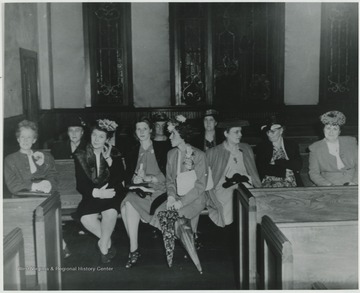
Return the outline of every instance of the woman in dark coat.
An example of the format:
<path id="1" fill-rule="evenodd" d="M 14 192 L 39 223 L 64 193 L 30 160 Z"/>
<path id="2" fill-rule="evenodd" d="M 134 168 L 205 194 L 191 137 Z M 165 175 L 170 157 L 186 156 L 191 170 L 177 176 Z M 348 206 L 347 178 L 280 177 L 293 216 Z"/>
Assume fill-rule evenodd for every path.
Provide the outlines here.
<path id="1" fill-rule="evenodd" d="M 213 109 L 208 109 L 203 116 L 203 124 L 204 128 L 202 132 L 194 138 L 192 140 L 192 145 L 196 147 L 201 150 L 205 151 L 220 144 L 224 141 L 224 137 L 222 133 L 217 129 L 218 119 L 219 112 Z"/>
<path id="2" fill-rule="evenodd" d="M 72 159 L 74 154 L 77 149 L 85 149 L 86 143 L 84 137 L 84 128 L 87 124 L 79 117 L 72 120 L 68 123 L 67 131 L 68 139 L 64 141 L 55 142 L 51 149 L 51 153 L 55 159 Z"/>
<path id="3" fill-rule="evenodd" d="M 149 119 L 145 118 L 141 118 L 135 125 L 135 130 L 136 136 L 139 142 L 126 156 L 127 174 L 127 185 L 145 184 L 149 185 L 141 191 L 145 193 L 139 195 L 138 192 L 130 191 L 121 204 L 121 211 L 123 222 L 130 240 L 130 251 L 128 260 L 126 264 L 126 268 L 130 268 L 137 263 L 140 253 L 138 247 L 138 229 L 140 220 L 149 224 L 153 217 L 156 206 L 159 206 L 162 202 L 166 200 L 166 189 L 165 182 L 167 155 L 167 151 L 163 150 L 160 145 L 154 143 L 151 139 L 152 125 Z M 150 192 L 146 196 L 145 192 Z"/>
<path id="4" fill-rule="evenodd" d="M 262 184 L 263 187 L 289 187 L 304 186 L 300 176 L 300 172 L 302 167 L 302 161 L 299 150 L 298 144 L 292 141 L 283 138 L 284 126 L 277 117 L 271 117 L 266 124 L 261 127 L 262 131 L 266 134 L 267 140 L 257 145 L 256 150 L 256 161 L 257 167 Z"/>
<path id="5" fill-rule="evenodd" d="M 74 154 L 76 175 L 77 189 L 82 195 L 82 200 L 79 204 L 77 212 L 84 227 L 99 238 L 98 245 L 102 263 L 108 263 L 115 255 L 115 250 L 111 245 L 111 236 L 115 226 L 118 214 L 120 210 L 120 204 L 124 194 L 124 189 L 123 182 L 125 178 L 125 174 L 123 164 L 119 152 L 113 149 L 109 141 L 116 129 L 117 125 L 114 121 L 105 119 L 97 121 L 91 132 L 91 143 L 87 145 L 86 150 L 79 150 Z M 97 217 L 101 214 L 101 221 Z"/>

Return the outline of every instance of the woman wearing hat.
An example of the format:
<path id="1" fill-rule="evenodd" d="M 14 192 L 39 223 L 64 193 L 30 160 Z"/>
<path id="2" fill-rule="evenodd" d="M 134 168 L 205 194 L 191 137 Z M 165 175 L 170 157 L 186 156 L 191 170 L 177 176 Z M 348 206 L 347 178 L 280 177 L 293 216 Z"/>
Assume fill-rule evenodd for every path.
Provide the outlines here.
<path id="1" fill-rule="evenodd" d="M 203 123 L 204 129 L 199 135 L 194 138 L 192 144 L 196 147 L 204 151 L 205 151 L 223 142 L 224 139 L 221 133 L 219 131 L 218 132 L 216 127 L 218 123 L 218 111 L 217 111 L 213 109 L 207 109 L 203 117 Z"/>
<path id="2" fill-rule="evenodd" d="M 207 181 L 207 170 L 205 153 L 189 144 L 188 141 L 190 136 L 191 130 L 186 118 L 182 115 L 178 115 L 167 123 L 167 129 L 170 134 L 170 140 L 173 148 L 169 151 L 167 156 L 166 177 L 167 201 L 160 206 L 155 212 L 156 216 L 160 210 L 174 209 L 178 211 L 180 217 L 190 220 L 193 232 L 196 233 L 199 216 L 201 212 L 205 207 L 205 189 Z M 153 224 L 160 229 L 159 218 L 153 217 Z M 188 177 L 185 175 L 193 175 Z"/>
<path id="3" fill-rule="evenodd" d="M 69 122 L 67 129 L 68 140 L 54 143 L 51 149 L 51 153 L 55 159 L 69 159 L 73 158 L 73 155 L 77 149 L 85 149 L 86 143 L 83 138 L 84 132 L 84 128 L 86 125 L 84 121 L 79 117 L 78 117 Z"/>
<path id="4" fill-rule="evenodd" d="M 126 156 L 127 174 L 127 183 L 133 185 L 134 188 L 136 184 L 147 184 L 146 189 L 143 189 L 144 192 L 153 190 L 148 194 L 130 190 L 121 204 L 121 213 L 123 222 L 130 240 L 130 252 L 125 267 L 130 268 L 136 264 L 141 256 L 138 247 L 138 232 L 140 220 L 149 224 L 154 216 L 153 210 L 155 205 L 160 201 L 159 205 L 166 200 L 166 194 L 165 177 L 166 171 L 167 153 L 151 140 L 152 128 L 152 124 L 148 118 L 140 118 L 135 125 L 135 130 L 136 136 L 139 142 Z"/>
<path id="5" fill-rule="evenodd" d="M 250 146 L 245 143 L 240 143 L 242 135 L 242 127 L 247 126 L 249 122 L 242 120 L 229 120 L 219 124 L 219 127 L 224 129 L 225 140 L 222 144 L 210 149 L 205 153 L 212 173 L 213 183 L 213 188 L 208 191 L 209 199 L 207 205 L 209 212 L 209 216 L 216 225 L 223 227 L 233 222 L 233 192 L 236 188 L 238 183 L 242 182 L 247 188 L 257 187 L 261 187 L 261 183 L 255 163 L 254 155 Z"/>
<path id="6" fill-rule="evenodd" d="M 79 150 L 74 154 L 76 182 L 77 190 L 82 194 L 82 199 L 77 209 L 77 212 L 81 222 L 86 229 L 99 238 L 96 246 L 100 254 L 102 263 L 109 263 L 114 256 L 116 252 L 111 242 L 111 236 L 115 226 L 118 214 L 120 211 L 120 204 L 125 192 L 122 182 L 125 180 L 125 174 L 121 158 L 120 153 L 113 148 L 109 142 L 118 125 L 113 121 L 106 119 L 98 119 L 91 130 L 91 141 L 84 150 Z M 101 221 L 98 219 L 101 213 Z"/>
<path id="7" fill-rule="evenodd" d="M 256 148 L 256 162 L 258 171 L 261 179 L 262 179 L 262 187 L 289 187 L 304 186 L 300 176 L 300 171 L 302 167 L 302 160 L 300 154 L 298 145 L 294 142 L 283 138 L 284 126 L 277 117 L 271 117 L 261 128 L 262 132 L 266 135 L 267 141 L 258 144 Z"/>
<path id="8" fill-rule="evenodd" d="M 323 127 L 324 139 L 314 143 L 309 146 L 310 151 L 309 162 L 309 175 L 311 180 L 318 186 L 347 185 L 358 185 L 358 149 L 356 139 L 352 137 L 344 136 L 340 136 L 341 128 L 346 123 L 346 118 L 344 114 L 338 111 L 330 111 L 320 116 Z"/>

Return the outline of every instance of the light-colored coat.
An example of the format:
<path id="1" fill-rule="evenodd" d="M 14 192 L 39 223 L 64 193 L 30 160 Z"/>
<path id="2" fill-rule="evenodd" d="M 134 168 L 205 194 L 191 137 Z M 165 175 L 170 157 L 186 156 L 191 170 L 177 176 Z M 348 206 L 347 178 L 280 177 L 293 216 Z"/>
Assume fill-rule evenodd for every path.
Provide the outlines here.
<path id="1" fill-rule="evenodd" d="M 222 144 L 210 149 L 206 153 L 207 161 L 212 171 L 212 175 L 214 186 L 217 186 L 221 178 L 224 174 L 224 171 L 228 163 L 230 157 L 230 153 L 225 147 L 223 142 Z M 256 167 L 255 162 L 254 154 L 249 144 L 243 143 L 239 143 L 239 149 L 243 154 L 244 164 L 246 169 L 248 173 L 251 177 L 254 187 L 259 188 L 261 187 L 261 183 L 258 172 Z M 216 196 L 214 188 L 206 192 L 208 196 L 207 203 L 206 205 L 209 212 L 209 216 L 215 224 L 224 228 L 225 224 L 223 218 L 220 212 L 221 210 L 221 205 Z"/>
<path id="2" fill-rule="evenodd" d="M 167 193 L 168 197 L 173 196 L 177 200 L 181 200 L 183 207 L 179 209 L 179 215 L 187 218 L 192 219 L 198 216 L 205 207 L 206 200 L 205 195 L 205 191 L 207 180 L 207 167 L 205 153 L 202 151 L 194 147 L 192 147 L 194 151 L 194 169 L 197 177 L 194 188 L 191 189 L 186 195 L 182 196 L 177 196 L 176 185 L 177 170 L 178 158 L 179 153 L 177 148 L 171 149 L 168 153 L 166 171 L 166 183 Z"/>
<path id="3" fill-rule="evenodd" d="M 318 186 L 341 185 L 348 182 L 358 183 L 358 149 L 356 139 L 352 137 L 344 136 L 339 136 L 339 154 L 341 159 L 345 166 L 342 170 L 338 170 L 336 161 L 336 157 L 330 154 L 326 141 L 324 139 L 316 142 L 309 146 L 310 151 L 309 160 L 309 175 L 311 180 Z"/>

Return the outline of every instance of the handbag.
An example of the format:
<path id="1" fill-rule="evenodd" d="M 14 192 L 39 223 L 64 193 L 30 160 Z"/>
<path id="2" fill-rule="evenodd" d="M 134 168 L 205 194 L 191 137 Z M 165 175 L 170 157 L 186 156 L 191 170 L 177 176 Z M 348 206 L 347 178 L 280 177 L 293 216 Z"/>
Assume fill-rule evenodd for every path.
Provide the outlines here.
<path id="1" fill-rule="evenodd" d="M 183 196 L 187 194 L 190 190 L 194 188 L 197 177 L 195 171 L 196 170 L 193 170 L 184 172 L 178 174 L 176 179 L 177 189 L 177 193 L 179 196 Z"/>
<path id="2" fill-rule="evenodd" d="M 195 171 L 196 170 L 187 171 L 180 173 L 181 159 L 180 150 L 178 156 L 177 172 L 176 185 L 177 189 L 177 193 L 179 196 L 183 196 L 187 194 L 190 190 L 194 188 L 197 177 Z"/>

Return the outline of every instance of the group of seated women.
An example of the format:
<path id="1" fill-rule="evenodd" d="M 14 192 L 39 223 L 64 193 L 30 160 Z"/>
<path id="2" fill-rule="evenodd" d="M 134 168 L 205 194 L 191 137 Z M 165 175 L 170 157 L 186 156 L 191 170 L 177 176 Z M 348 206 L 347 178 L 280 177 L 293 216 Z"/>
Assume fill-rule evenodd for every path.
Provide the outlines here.
<path id="1" fill-rule="evenodd" d="M 200 213 L 207 207 L 211 219 L 216 225 L 223 227 L 233 222 L 233 192 L 240 183 L 249 188 L 274 187 L 291 187 L 302 186 L 300 175 L 302 164 L 298 144 L 283 138 L 284 126 L 276 117 L 269 120 L 260 128 L 268 139 L 256 146 L 256 159 L 251 146 L 241 142 L 242 128 L 248 125 L 247 121 L 237 119 L 218 121 L 218 113 L 214 110 L 207 110 L 203 116 L 204 132 L 192 139 L 192 128 L 187 118 L 181 115 L 169 119 L 164 115 L 155 115 L 152 119 L 142 118 L 135 122 L 135 135 L 137 142 L 124 155 L 115 148 L 114 134 L 118 126 L 116 122 L 106 119 L 96 120 L 90 128 L 88 143 L 84 143 L 82 139 L 85 125 L 82 119 L 68 127 L 69 141 L 62 146 L 54 146 L 52 153 L 56 158 L 74 157 L 77 189 L 83 196 L 77 210 L 80 220 L 84 227 L 98 238 L 97 248 L 102 263 L 109 263 L 116 254 L 111 239 L 119 212 L 130 240 L 130 252 L 125 268 L 130 268 L 136 264 L 141 255 L 138 246 L 138 228 L 141 221 L 160 229 L 158 213 L 167 210 L 176 210 L 181 218 L 189 219 L 194 233 L 196 233 Z M 340 131 L 345 122 L 344 114 L 337 111 L 331 111 L 320 116 L 325 137 L 310 146 L 309 176 L 317 186 L 344 185 L 358 185 L 357 170 L 358 153 L 356 139 L 351 137 L 340 137 Z M 18 126 L 16 136 L 20 147 L 19 151 L 6 157 L 4 165 L 5 181 L 11 192 L 15 193 L 24 189 L 42 192 L 49 192 L 57 188 L 56 171 L 53 156 L 42 152 L 33 152 L 31 148 L 37 137 L 37 130 L 33 122 L 23 121 Z"/>

